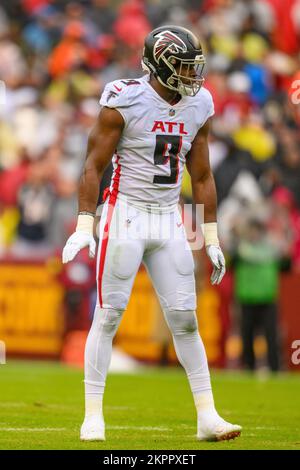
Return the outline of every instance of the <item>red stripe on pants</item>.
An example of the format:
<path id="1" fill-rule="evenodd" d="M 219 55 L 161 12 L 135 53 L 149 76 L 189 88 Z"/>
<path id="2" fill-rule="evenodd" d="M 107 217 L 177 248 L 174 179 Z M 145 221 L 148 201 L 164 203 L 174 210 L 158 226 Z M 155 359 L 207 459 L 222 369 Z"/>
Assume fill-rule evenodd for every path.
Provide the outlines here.
<path id="1" fill-rule="evenodd" d="M 116 202 L 119 189 L 120 176 L 121 170 L 121 166 L 119 162 L 120 157 L 118 155 L 116 161 L 117 167 L 113 179 L 112 191 L 111 191 L 108 202 L 108 210 L 102 238 L 100 256 L 99 264 L 98 287 L 99 298 L 100 308 L 104 307 L 103 306 L 102 293 L 102 281 L 104 269 L 107 248 L 109 237 L 109 231 L 114 209 Z"/>

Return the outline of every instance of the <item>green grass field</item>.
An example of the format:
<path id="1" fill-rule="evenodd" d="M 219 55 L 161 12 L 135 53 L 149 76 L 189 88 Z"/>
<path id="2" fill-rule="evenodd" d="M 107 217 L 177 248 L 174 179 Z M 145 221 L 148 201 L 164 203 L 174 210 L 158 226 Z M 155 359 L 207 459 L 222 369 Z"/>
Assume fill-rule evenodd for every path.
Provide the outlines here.
<path id="1" fill-rule="evenodd" d="M 216 372 L 212 374 L 212 379 L 217 407 L 220 413 L 225 419 L 241 424 L 244 430 L 241 437 L 233 441 L 214 443 L 203 443 L 196 440 L 196 417 L 191 394 L 182 368 L 162 369 L 152 368 L 144 369 L 138 374 L 111 374 L 108 378 L 104 407 L 107 429 L 105 442 L 83 443 L 79 441 L 79 430 L 83 416 L 83 372 L 54 363 L 44 362 L 24 362 L 8 361 L 8 364 L 0 366 L 0 449 L 122 449 L 170 450 L 193 449 L 300 449 L 300 375 L 284 374 L 263 380 L 241 372 Z"/>

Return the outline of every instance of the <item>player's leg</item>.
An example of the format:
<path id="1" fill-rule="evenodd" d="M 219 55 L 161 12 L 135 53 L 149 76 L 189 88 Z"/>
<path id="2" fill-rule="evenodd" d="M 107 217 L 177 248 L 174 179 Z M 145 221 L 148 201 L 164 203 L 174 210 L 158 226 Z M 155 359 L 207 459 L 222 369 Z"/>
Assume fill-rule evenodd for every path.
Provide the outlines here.
<path id="1" fill-rule="evenodd" d="M 111 223 L 114 236 L 106 238 L 105 230 L 108 208 L 107 206 L 102 214 L 99 235 L 98 261 L 97 275 L 98 299 L 94 314 L 93 322 L 87 340 L 85 350 L 85 420 L 81 430 L 81 440 L 104 440 L 104 423 L 102 409 L 102 403 L 107 373 L 111 359 L 113 338 L 116 332 L 129 299 L 135 277 L 143 256 L 143 241 L 127 237 L 117 237 L 115 231 L 118 222 L 121 229 L 125 218 L 122 208 L 117 205 Z"/>
<path id="2" fill-rule="evenodd" d="M 198 439 L 230 439 L 240 435 L 241 427 L 225 422 L 218 414 L 215 409 L 206 354 L 202 340 L 199 334 L 196 315 L 196 300 L 193 257 L 189 246 L 186 240 L 184 229 L 176 224 L 174 231 L 178 232 L 156 250 L 146 251 L 143 260 L 155 287 L 168 325 L 172 333 L 174 345 L 178 359 L 186 372 L 194 399 L 198 417 Z"/>

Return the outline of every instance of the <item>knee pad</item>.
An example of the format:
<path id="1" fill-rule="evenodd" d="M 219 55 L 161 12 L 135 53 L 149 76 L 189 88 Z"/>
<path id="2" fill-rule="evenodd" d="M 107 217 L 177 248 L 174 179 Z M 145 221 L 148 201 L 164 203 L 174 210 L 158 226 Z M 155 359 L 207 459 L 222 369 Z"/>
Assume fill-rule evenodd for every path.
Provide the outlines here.
<path id="1" fill-rule="evenodd" d="M 111 291 L 110 290 L 110 286 L 106 287 L 106 297 L 108 301 L 103 304 L 110 310 L 123 311 L 125 310 L 129 300 L 130 294 L 130 289 L 126 287 L 121 285 L 118 291 L 116 287 L 117 286 L 112 286 Z M 104 310 L 106 310 L 105 307 Z"/>
<path id="2" fill-rule="evenodd" d="M 189 334 L 193 333 L 198 332 L 198 324 L 196 314 L 194 310 L 164 310 L 165 318 L 170 329 L 173 335 L 180 335 Z"/>
<path id="3" fill-rule="evenodd" d="M 92 329 L 98 333 L 101 332 L 106 335 L 114 335 L 119 325 L 122 316 L 123 310 L 110 309 L 102 308 L 97 308 L 95 311 L 94 317 L 91 329 Z"/>

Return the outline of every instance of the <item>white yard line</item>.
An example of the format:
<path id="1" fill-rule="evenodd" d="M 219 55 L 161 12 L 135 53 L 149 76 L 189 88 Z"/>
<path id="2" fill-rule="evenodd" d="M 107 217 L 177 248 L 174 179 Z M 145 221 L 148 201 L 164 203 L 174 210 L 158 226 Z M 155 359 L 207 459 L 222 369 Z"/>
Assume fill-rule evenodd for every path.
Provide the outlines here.
<path id="1" fill-rule="evenodd" d="M 16 408 L 28 406 L 28 404 L 21 402 L 0 402 L 0 407 L 3 408 L 8 408 L 8 407 L 12 408 Z"/>
<path id="2" fill-rule="evenodd" d="M 132 430 L 151 431 L 155 431 L 166 432 L 171 431 L 171 429 L 166 427 L 144 426 L 119 426 L 115 425 L 117 426 L 107 426 L 107 429 L 116 430 Z"/>
<path id="3" fill-rule="evenodd" d="M 39 428 L 19 427 L 1 427 L 0 430 L 0 432 L 56 432 L 65 431 L 68 429 L 64 428 L 55 428 L 49 427 Z"/>
<path id="4" fill-rule="evenodd" d="M 247 426 L 247 429 L 256 430 L 262 430 L 277 431 L 281 428 L 280 427 L 264 426 L 257 426 L 255 427 L 251 426 Z"/>
<path id="5" fill-rule="evenodd" d="M 66 431 L 68 428 L 62 428 L 46 427 L 40 428 L 20 427 L 0 427 L 0 432 L 45 432 Z M 172 430 L 166 427 L 146 426 L 123 426 L 113 425 L 111 426 L 107 426 L 107 429 L 112 430 L 130 430 L 147 431 L 151 431 L 168 432 Z"/>
<path id="6" fill-rule="evenodd" d="M 33 406 L 39 408 L 50 408 L 65 409 L 69 409 L 74 408 L 75 405 L 69 404 L 63 404 L 41 403 L 35 403 L 13 402 L 0 402 L 0 408 L 16 408 L 31 407 Z M 126 411 L 135 410 L 136 408 L 137 407 L 125 406 L 112 406 L 108 405 L 104 407 L 107 410 L 118 410 L 122 411 L 122 410 Z"/>

